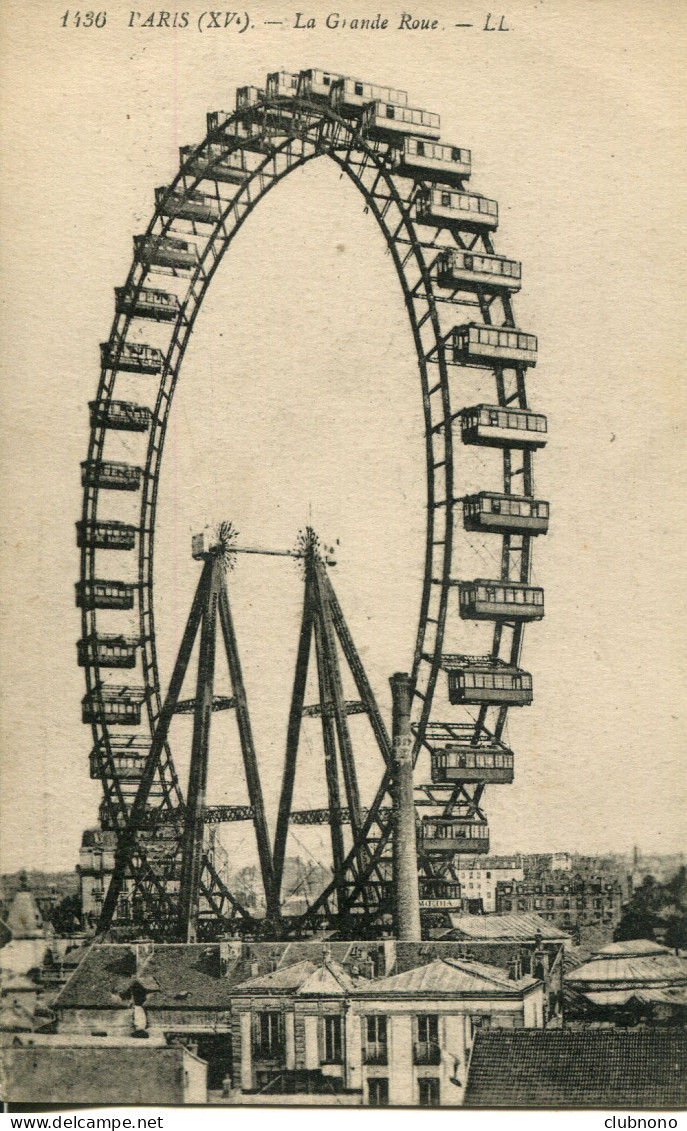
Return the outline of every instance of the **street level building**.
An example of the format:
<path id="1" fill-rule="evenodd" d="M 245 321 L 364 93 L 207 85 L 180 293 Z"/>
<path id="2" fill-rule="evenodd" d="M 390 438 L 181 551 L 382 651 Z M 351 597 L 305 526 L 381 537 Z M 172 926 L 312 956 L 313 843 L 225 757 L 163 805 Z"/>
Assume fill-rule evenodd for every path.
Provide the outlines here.
<path id="1" fill-rule="evenodd" d="M 291 1092 L 348 1095 L 349 1101 L 378 1106 L 392 1105 L 447 1106 L 462 1105 L 467 1079 L 467 1066 L 475 1033 L 483 1026 L 498 1028 L 541 1027 L 543 1023 L 543 986 L 532 976 L 513 977 L 499 968 L 446 956 L 381 979 L 353 980 L 339 963 L 327 958 L 319 965 L 306 961 L 235 987 L 233 1009 L 235 1016 L 233 1035 L 234 1080 L 243 1092 L 258 1092 L 265 1098 Z"/>

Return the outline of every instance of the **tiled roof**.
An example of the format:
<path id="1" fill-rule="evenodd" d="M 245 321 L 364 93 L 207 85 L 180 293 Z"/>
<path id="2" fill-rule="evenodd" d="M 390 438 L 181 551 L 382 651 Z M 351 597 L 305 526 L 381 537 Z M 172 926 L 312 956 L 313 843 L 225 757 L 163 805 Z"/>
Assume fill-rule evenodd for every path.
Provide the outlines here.
<path id="1" fill-rule="evenodd" d="M 595 956 L 606 956 L 611 957 L 628 956 L 641 957 L 672 953 L 671 949 L 652 940 L 644 939 L 631 939 L 610 943 L 597 952 Z"/>
<path id="2" fill-rule="evenodd" d="M 649 956 L 619 955 L 594 957 L 567 975 L 570 984 L 582 989 L 607 989 L 656 985 L 687 985 L 687 959 L 679 957 L 668 951 L 658 951 Z"/>
<path id="3" fill-rule="evenodd" d="M 31 1031 L 35 1028 L 36 1023 L 32 1014 L 22 1005 L 15 1002 L 11 1002 L 3 1005 L 0 1009 L 0 1032 L 8 1032 Z"/>
<path id="4" fill-rule="evenodd" d="M 595 1005 L 602 1006 L 624 1006 L 630 1003 L 643 1004 L 665 1004 L 673 1006 L 687 1007 L 687 985 L 663 988 L 650 986 L 633 989 L 615 989 L 584 992 L 581 996 Z"/>
<path id="5" fill-rule="evenodd" d="M 561 942 L 569 938 L 568 934 L 534 913 L 514 912 L 479 915 L 459 914 L 450 914 L 452 928 L 442 937 L 452 939 L 463 938 L 477 941 L 481 940 L 486 941 L 500 940 L 507 941 L 534 941 L 536 934 L 541 934 L 543 941 L 552 941 Z"/>
<path id="6" fill-rule="evenodd" d="M 534 1030 L 477 1032 L 469 1068 L 465 1105 L 473 1107 L 650 1107 L 669 1108 L 683 1106 L 687 1101 L 687 1033 L 676 1029 L 633 1032 L 597 1030 Z"/>
<path id="7" fill-rule="evenodd" d="M 312 961 L 304 960 L 293 964 L 278 968 L 274 971 L 249 978 L 235 987 L 236 993 L 280 990 L 296 990 L 315 973 L 317 967 Z"/>
<path id="8" fill-rule="evenodd" d="M 330 958 L 318 968 L 297 990 L 299 996 L 316 995 L 329 996 L 333 994 L 337 996 L 352 991 L 356 985 L 356 980 L 349 976 L 343 967 Z"/>
<path id="9" fill-rule="evenodd" d="M 245 968 L 236 961 L 223 972 L 220 963 L 220 949 L 218 944 L 156 944 L 144 961 L 137 966 L 135 947 L 118 944 L 94 944 L 54 1002 L 55 1009 L 74 1008 L 114 1009 L 130 1007 L 128 994 L 134 981 L 141 983 L 150 992 L 146 1004 L 153 1008 L 228 1009 L 237 978 L 245 977 Z"/>
<path id="10" fill-rule="evenodd" d="M 437 959 L 427 964 L 411 968 L 401 973 L 358 986 L 358 992 L 373 996 L 388 993 L 430 993 L 445 994 L 484 993 L 489 995 L 526 990 L 537 982 L 530 975 L 515 981 L 501 968 L 489 966 L 476 962 L 451 958 Z"/>

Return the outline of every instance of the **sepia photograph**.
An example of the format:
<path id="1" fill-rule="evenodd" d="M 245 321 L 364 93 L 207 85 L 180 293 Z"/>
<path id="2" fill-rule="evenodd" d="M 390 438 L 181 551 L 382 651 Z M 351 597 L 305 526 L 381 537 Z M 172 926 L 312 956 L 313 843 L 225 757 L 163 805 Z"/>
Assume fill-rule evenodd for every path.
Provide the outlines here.
<path id="1" fill-rule="evenodd" d="M 100 12 L 7 0 L 1 9 L 0 196 L 2 303 L 0 622 L 0 1097 L 5 1112 L 95 1108 L 395 1108 L 482 1111 L 653 1113 L 648 1128 L 687 1108 L 687 827 L 685 597 L 685 217 L 685 10 L 680 4 L 523 0 L 502 11 L 437 0 L 421 11 L 335 7 L 135 11 L 120 0 Z"/>

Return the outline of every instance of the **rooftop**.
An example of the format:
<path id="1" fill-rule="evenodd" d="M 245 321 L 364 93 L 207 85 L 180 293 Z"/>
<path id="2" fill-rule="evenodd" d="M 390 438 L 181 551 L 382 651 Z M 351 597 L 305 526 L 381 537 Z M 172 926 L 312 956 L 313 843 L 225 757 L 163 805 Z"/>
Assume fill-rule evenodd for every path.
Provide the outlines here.
<path id="1" fill-rule="evenodd" d="M 568 974 L 568 983 L 574 988 L 587 994 L 620 995 L 616 1004 L 622 1004 L 637 991 L 650 991 L 679 988 L 683 991 L 677 998 L 684 998 L 687 1005 L 687 958 L 679 956 L 669 949 L 648 940 L 631 940 L 627 942 L 610 944 Z M 617 1000 L 612 996 L 607 1001 L 596 1004 L 611 1004 Z"/>
<path id="2" fill-rule="evenodd" d="M 235 986 L 235 994 L 265 993 L 283 991 L 296 993 L 300 996 L 312 995 L 335 996 L 352 991 L 356 985 L 356 981 L 348 975 L 343 966 L 334 959 L 326 958 L 318 965 L 309 960 L 297 962 L 291 965 L 282 966 L 271 972 L 253 977 Z"/>
<path id="3" fill-rule="evenodd" d="M 447 957 L 435 959 L 424 965 L 411 968 L 401 973 L 372 981 L 358 987 L 358 993 L 375 996 L 391 993 L 417 994 L 456 995 L 477 993 L 491 996 L 500 994 L 526 991 L 536 984 L 536 979 L 528 975 L 516 980 L 511 978 L 502 968 L 488 965 L 470 960 Z"/>
<path id="4" fill-rule="evenodd" d="M 571 936 L 535 913 L 516 912 L 480 915 L 458 914 L 450 914 L 452 926 L 442 937 L 450 940 L 464 939 L 472 941 L 534 941 L 539 934 L 544 942 L 563 942 Z"/>
<path id="5" fill-rule="evenodd" d="M 663 1108 L 684 1107 L 687 1102 L 687 1033 L 679 1029 L 630 1032 L 587 1029 L 583 1030 L 534 1030 L 477 1032 L 469 1069 L 465 1105 L 471 1107 L 549 1108 L 562 1107 L 614 1107 Z"/>
<path id="6" fill-rule="evenodd" d="M 129 1006 L 131 988 L 136 981 L 149 993 L 148 1004 L 154 1008 L 200 1008 L 229 1009 L 234 986 L 251 971 L 235 951 L 223 969 L 219 944 L 156 944 L 145 949 L 121 944 L 93 944 L 56 999 L 54 1005 L 58 1011 L 67 1008 L 121 1009 Z"/>

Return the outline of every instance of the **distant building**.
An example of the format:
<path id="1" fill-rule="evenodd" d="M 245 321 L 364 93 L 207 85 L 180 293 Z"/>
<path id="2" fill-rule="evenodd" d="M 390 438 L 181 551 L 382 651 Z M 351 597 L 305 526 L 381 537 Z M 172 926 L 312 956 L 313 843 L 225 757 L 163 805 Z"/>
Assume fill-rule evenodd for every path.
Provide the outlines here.
<path id="1" fill-rule="evenodd" d="M 683 1109 L 687 1103 L 687 1033 L 678 1030 L 631 1032 L 563 1029 L 558 1031 L 528 1032 L 480 1032 L 476 1038 L 470 1064 L 465 1104 L 469 1108 L 594 1108 L 620 1110 Z"/>
<path id="2" fill-rule="evenodd" d="M 522 881 L 524 877 L 522 859 L 518 856 L 496 856 L 479 858 L 460 854 L 454 858 L 454 867 L 459 880 L 463 910 L 474 913 L 489 913 L 496 911 L 496 887 L 500 881 Z"/>
<path id="3" fill-rule="evenodd" d="M 573 1018 L 589 1021 L 608 1022 L 618 1025 L 647 1024 L 687 1024 L 687 960 L 668 948 L 650 940 L 636 939 L 612 943 L 567 974 L 568 998 L 568 1013 Z"/>
<path id="4" fill-rule="evenodd" d="M 4 1098 L 14 1103 L 110 1104 L 114 1105 L 145 1104 L 201 1104 L 207 1102 L 206 1064 L 185 1047 L 167 1045 L 164 1041 L 86 1038 L 63 1041 L 58 1037 L 32 1035 L 19 1036 L 11 1047 L 0 1048 L 0 1064 Z"/>
<path id="5" fill-rule="evenodd" d="M 90 828 L 83 831 L 78 865 L 79 885 L 83 924 L 86 929 L 94 930 L 99 918 L 103 902 L 114 868 L 114 856 L 117 840 L 116 833 L 98 828 Z"/>
<path id="6" fill-rule="evenodd" d="M 621 918 L 624 895 L 620 879 L 612 876 L 591 876 L 545 873 L 535 878 L 517 882 L 498 882 L 496 896 L 496 911 L 501 912 L 534 912 L 547 921 L 554 923 L 563 930 L 578 934 L 586 928 L 602 929 L 609 939 Z"/>
<path id="7" fill-rule="evenodd" d="M 6 920 L 6 925 L 11 932 L 13 940 L 35 939 L 43 937 L 45 932 L 44 922 L 33 894 L 28 888 L 26 878 L 24 875 L 22 886 L 16 893 L 10 905 Z"/>

